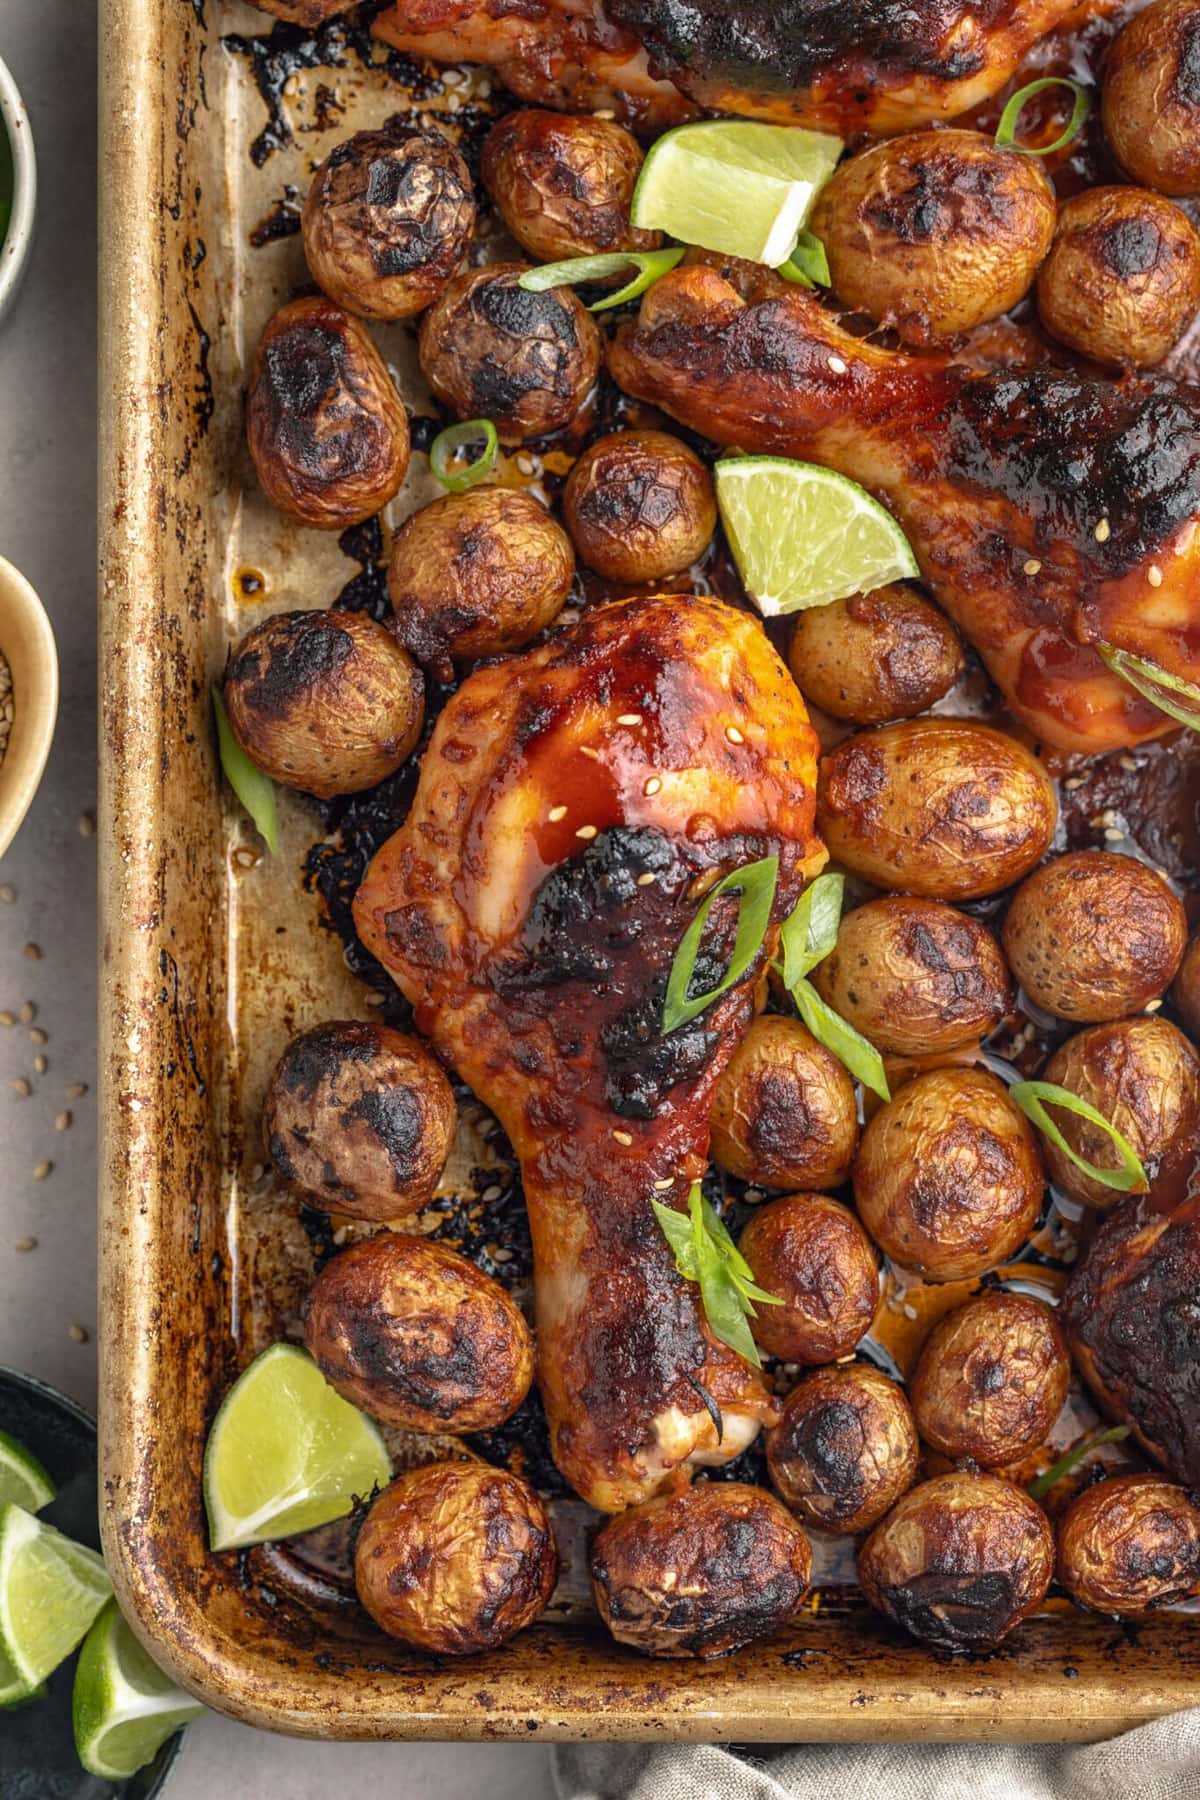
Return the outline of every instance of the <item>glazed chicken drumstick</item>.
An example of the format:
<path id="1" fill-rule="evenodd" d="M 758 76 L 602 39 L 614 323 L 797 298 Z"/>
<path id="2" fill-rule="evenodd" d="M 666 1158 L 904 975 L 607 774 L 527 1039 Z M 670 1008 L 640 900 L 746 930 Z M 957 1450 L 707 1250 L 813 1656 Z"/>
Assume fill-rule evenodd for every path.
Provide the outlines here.
<path id="1" fill-rule="evenodd" d="M 650 1201 L 682 1205 L 705 1164 L 713 1089 L 752 1010 L 753 988 L 774 933 L 744 977 L 688 1025 L 662 1035 L 665 983 L 681 939 L 713 877 L 773 855 L 780 863 L 772 919 L 778 925 L 824 857 L 813 833 L 816 743 L 801 698 L 756 621 L 714 601 L 674 596 L 609 604 L 529 653 L 475 671 L 445 706 L 426 754 L 411 816 L 371 862 L 354 905 L 358 932 L 413 1004 L 418 1025 L 500 1119 L 520 1159 L 534 1247 L 540 1382 L 558 1466 L 580 1495 L 610 1512 L 651 1495 L 684 1464 L 726 1461 L 741 1452 L 773 1410 L 760 1375 L 709 1331 L 696 1288 L 681 1278 Z M 739 904 L 731 894 L 713 902 L 696 976 L 702 992 L 715 987 L 728 963 Z"/>

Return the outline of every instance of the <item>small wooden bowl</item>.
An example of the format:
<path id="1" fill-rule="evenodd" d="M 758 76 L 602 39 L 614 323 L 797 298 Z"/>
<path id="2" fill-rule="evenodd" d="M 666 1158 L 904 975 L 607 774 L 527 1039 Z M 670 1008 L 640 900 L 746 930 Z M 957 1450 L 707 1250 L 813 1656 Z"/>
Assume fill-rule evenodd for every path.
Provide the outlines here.
<path id="1" fill-rule="evenodd" d="M 8 848 L 30 805 L 42 776 L 53 735 L 58 703 L 58 664 L 53 632 L 37 594 L 13 566 L 0 557 L 0 651 L 11 672 L 14 715 L 5 753 L 0 763 L 0 856 Z"/>

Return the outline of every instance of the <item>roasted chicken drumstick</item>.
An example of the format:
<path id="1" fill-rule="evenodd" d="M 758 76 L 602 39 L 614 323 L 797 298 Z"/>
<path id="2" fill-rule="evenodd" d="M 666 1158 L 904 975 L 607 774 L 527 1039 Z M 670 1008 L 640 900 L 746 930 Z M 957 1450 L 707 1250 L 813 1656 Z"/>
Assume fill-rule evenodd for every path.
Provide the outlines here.
<path id="1" fill-rule="evenodd" d="M 612 1512 L 655 1493 L 682 1465 L 732 1459 L 773 1413 L 761 1376 L 709 1331 L 696 1288 L 681 1278 L 650 1201 L 682 1204 L 705 1164 L 713 1090 L 745 1024 L 773 931 L 746 975 L 695 1019 L 665 1037 L 661 1029 L 666 982 L 681 939 L 713 877 L 773 855 L 780 864 L 772 918 L 777 925 L 824 858 L 813 832 L 816 743 L 801 698 L 757 622 L 714 601 L 674 596 L 606 605 L 526 654 L 472 673 L 445 707 L 429 745 L 410 817 L 371 862 L 354 907 L 359 933 L 414 1005 L 418 1025 L 500 1119 L 520 1159 L 534 1245 L 540 1383 L 559 1469 L 588 1502 Z M 713 902 L 695 980 L 708 992 L 728 965 L 739 903 L 731 894 Z"/>

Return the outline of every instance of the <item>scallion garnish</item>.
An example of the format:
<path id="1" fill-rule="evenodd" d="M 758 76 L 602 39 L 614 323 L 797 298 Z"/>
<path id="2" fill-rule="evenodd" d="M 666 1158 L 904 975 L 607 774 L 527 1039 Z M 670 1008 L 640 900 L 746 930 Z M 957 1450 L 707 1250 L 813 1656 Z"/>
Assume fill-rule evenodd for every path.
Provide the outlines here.
<path id="1" fill-rule="evenodd" d="M 1092 1450 L 1106 1443 L 1121 1441 L 1130 1436 L 1131 1426 L 1121 1425 L 1095 1431 L 1089 1434 L 1047 1469 L 1028 1486 L 1027 1491 L 1031 1498 L 1040 1501 L 1060 1479 L 1071 1472 Z"/>
<path id="2" fill-rule="evenodd" d="M 1078 82 L 1066 77 L 1044 77 L 1026 84 L 1013 95 L 1002 112 L 995 135 L 995 144 L 1001 148 L 1011 148 L 1022 153 L 1040 156 L 1049 156 L 1065 148 L 1076 138 L 1090 114 L 1092 103 L 1091 91 Z M 1052 87 L 1065 87 L 1073 93 L 1074 101 L 1071 117 L 1063 133 L 1050 146 L 1040 147 L 1018 143 L 1015 134 L 1019 117 L 1028 101 L 1041 92 Z"/>
<path id="3" fill-rule="evenodd" d="M 433 440 L 429 454 L 430 468 L 439 481 L 452 492 L 463 492 L 486 477 L 494 465 L 498 451 L 498 433 L 492 421 L 480 418 L 458 423 L 443 430 Z M 462 468 L 453 468 L 452 464 L 462 450 L 481 442 L 483 446 L 479 453 Z"/>
<path id="4" fill-rule="evenodd" d="M 789 282 L 811 288 L 816 286 L 830 287 L 831 278 L 827 256 L 823 243 L 810 230 L 804 229 L 799 235 L 796 245 L 788 259 L 776 268 L 776 273 Z"/>
<path id="5" fill-rule="evenodd" d="M 570 259 L 528 270 L 519 277 L 518 286 L 528 291 L 539 292 L 563 285 L 572 286 L 603 280 L 632 268 L 636 271 L 634 278 L 614 293 L 593 304 L 587 309 L 594 313 L 614 308 L 636 299 L 678 263 L 685 253 L 685 246 L 678 245 L 650 252 L 617 252 Z"/>
<path id="6" fill-rule="evenodd" d="M 275 787 L 270 778 L 257 767 L 234 735 L 220 691 L 214 686 L 212 696 L 217 729 L 219 755 L 222 769 L 234 792 L 250 816 L 272 855 L 278 851 L 278 831 Z"/>
<path id="7" fill-rule="evenodd" d="M 739 981 L 757 957 L 769 926 L 778 875 L 778 857 L 770 856 L 728 873 L 709 891 L 680 942 L 669 975 L 663 1011 L 662 1032 L 666 1036 L 701 1013 Z M 736 935 L 732 957 L 721 981 L 707 992 L 690 998 L 689 991 L 705 927 L 713 905 L 722 895 L 737 893 L 740 897 Z"/>
<path id="8" fill-rule="evenodd" d="M 819 876 L 807 889 L 781 929 L 780 946 L 784 960 L 776 966 L 806 1028 L 841 1061 L 852 1075 L 886 1101 L 891 1097 L 881 1054 L 875 1047 L 826 1003 L 806 977 L 811 969 L 828 956 L 835 946 L 843 901 L 844 879 L 839 873 Z"/>
<path id="9" fill-rule="evenodd" d="M 1149 1184 L 1144 1166 L 1125 1137 L 1091 1104 L 1069 1090 L 1048 1081 L 1020 1081 L 1008 1088 L 1009 1096 L 1020 1109 L 1073 1164 L 1089 1177 L 1104 1186 L 1120 1192 L 1145 1192 Z M 1103 1168 L 1089 1162 L 1075 1151 L 1045 1109 L 1047 1104 L 1059 1107 L 1097 1127 L 1111 1139 L 1121 1159 L 1120 1169 Z"/>
<path id="10" fill-rule="evenodd" d="M 1173 674 L 1154 662 L 1105 644 L 1099 644 L 1098 652 L 1109 668 L 1124 679 L 1143 697 L 1165 714 L 1195 731 L 1200 731 L 1200 688 Z M 1175 698 L 1179 694 L 1188 705 Z"/>
<path id="11" fill-rule="evenodd" d="M 686 1214 L 656 1201 L 651 1202 L 656 1217 L 673 1252 L 680 1275 L 699 1284 L 706 1317 L 715 1336 L 755 1366 L 762 1366 L 747 1320 L 756 1316 L 754 1301 L 764 1304 L 782 1304 L 781 1300 L 755 1285 L 750 1267 L 709 1202 L 703 1196 L 699 1181 L 692 1184 Z"/>

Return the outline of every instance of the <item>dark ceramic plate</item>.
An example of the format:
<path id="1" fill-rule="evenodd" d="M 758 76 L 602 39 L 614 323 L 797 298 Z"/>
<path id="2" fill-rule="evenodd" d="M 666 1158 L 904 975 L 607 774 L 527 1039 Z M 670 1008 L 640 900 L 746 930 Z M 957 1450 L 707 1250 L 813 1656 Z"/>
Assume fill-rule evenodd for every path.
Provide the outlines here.
<path id="1" fill-rule="evenodd" d="M 125 1782 L 116 1784 L 98 1779 L 81 1768 L 74 1751 L 71 1708 L 75 1661 L 73 1655 L 50 1678 L 47 1697 L 0 1712 L 0 1795 L 5 1800 L 147 1800 L 161 1792 L 179 1745 L 179 1735 L 165 1744 L 153 1763 Z M 99 1549 L 96 1484 L 96 1425 L 85 1411 L 59 1392 L 15 1371 L 0 1369 L 0 1427 L 26 1445 L 46 1467 L 58 1490 L 55 1500 L 40 1515 L 71 1537 Z"/>

